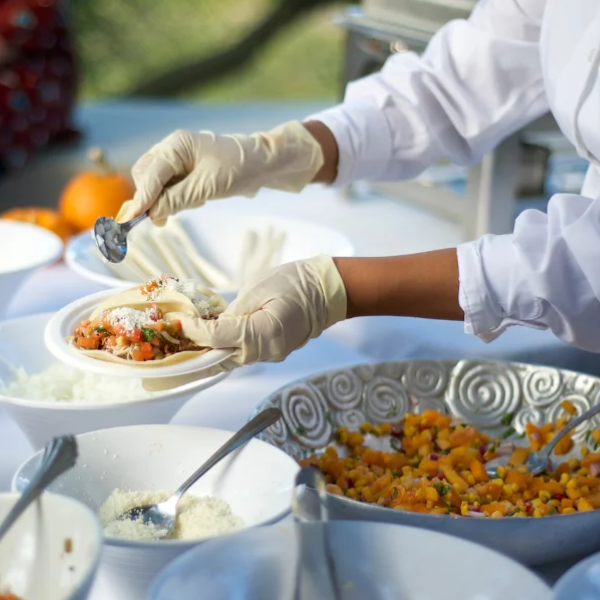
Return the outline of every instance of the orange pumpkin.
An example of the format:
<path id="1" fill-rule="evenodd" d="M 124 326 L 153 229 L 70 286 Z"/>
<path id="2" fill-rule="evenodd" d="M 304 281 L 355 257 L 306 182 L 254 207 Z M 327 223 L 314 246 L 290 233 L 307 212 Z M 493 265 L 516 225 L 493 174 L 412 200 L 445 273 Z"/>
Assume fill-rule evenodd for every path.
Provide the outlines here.
<path id="1" fill-rule="evenodd" d="M 123 203 L 132 198 L 136 189 L 128 175 L 111 169 L 106 162 L 100 149 L 94 149 L 89 152 L 89 157 L 96 165 L 96 169 L 82 172 L 70 181 L 62 192 L 59 204 L 59 209 L 62 216 L 77 232 L 92 228 L 97 218 L 101 216 L 115 217 Z"/>
<path id="2" fill-rule="evenodd" d="M 23 207 L 25 208 L 16 207 L 1 214 L 0 218 L 10 220 L 25 222 L 37 225 L 51 231 L 60 237 L 65 242 L 73 233 L 73 229 L 62 217 L 56 210 L 39 207 Z"/>

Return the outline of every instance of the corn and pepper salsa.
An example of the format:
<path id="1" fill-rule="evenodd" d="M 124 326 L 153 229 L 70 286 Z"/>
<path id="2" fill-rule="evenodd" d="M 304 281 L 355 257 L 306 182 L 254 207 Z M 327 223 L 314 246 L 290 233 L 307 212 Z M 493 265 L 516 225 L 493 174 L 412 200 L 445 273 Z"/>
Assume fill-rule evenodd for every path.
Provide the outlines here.
<path id="1" fill-rule="evenodd" d="M 567 400 L 562 403 L 563 414 L 553 423 L 538 427 L 529 422 L 523 435 L 529 443 L 529 447 L 517 446 L 509 440 L 518 434 L 511 425 L 513 415 L 505 415 L 502 423 L 509 428 L 500 436 L 493 438 L 468 424 L 455 423 L 453 417 L 429 409 L 420 414 L 407 414 L 399 424 L 385 423 L 376 425 L 366 422 L 356 432 L 340 426 L 336 432 L 336 441 L 343 453 L 330 444 L 322 454 L 299 461 L 302 466 L 315 466 L 325 475 L 328 492 L 363 502 L 416 513 L 446 514 L 475 518 L 536 517 L 596 510 L 600 508 L 600 453 L 592 452 L 585 446 L 580 449 L 581 458 L 553 459 L 555 470 L 533 477 L 524 465 L 530 452 L 539 450 L 552 439 L 576 412 L 574 405 Z M 509 465 L 498 469 L 498 478 L 490 479 L 485 468 L 485 462 L 510 452 Z M 389 436 L 391 451 L 375 450 L 365 444 L 367 434 L 378 437 Z M 555 456 L 564 457 L 575 447 L 572 438 L 568 435 L 554 449 Z M 600 442 L 600 430 L 589 433 L 587 439 L 597 447 Z"/>

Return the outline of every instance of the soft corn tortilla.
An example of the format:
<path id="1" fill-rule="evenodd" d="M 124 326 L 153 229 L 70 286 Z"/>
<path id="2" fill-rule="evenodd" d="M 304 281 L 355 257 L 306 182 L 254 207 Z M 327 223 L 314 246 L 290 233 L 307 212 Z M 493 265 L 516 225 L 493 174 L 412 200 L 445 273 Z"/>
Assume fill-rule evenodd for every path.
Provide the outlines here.
<path id="1" fill-rule="evenodd" d="M 176 312 L 187 314 L 193 317 L 199 317 L 200 313 L 191 300 L 181 293 L 170 289 L 163 290 L 159 299 L 150 301 L 141 293 L 141 285 L 116 294 L 98 305 L 88 319 L 92 321 L 105 311 L 125 307 L 140 310 L 144 310 L 154 303 L 163 312 L 164 316 Z M 115 355 L 105 350 L 90 350 L 80 349 L 75 346 L 74 341 L 70 340 L 70 344 L 77 352 L 98 360 L 143 368 L 174 364 L 197 357 L 211 350 L 211 348 L 204 348 L 200 350 L 179 352 L 164 358 L 145 361 L 135 361 Z M 198 290 L 208 297 L 217 301 L 217 306 L 223 309 L 228 305 L 224 299 L 206 288 L 198 285 Z"/>

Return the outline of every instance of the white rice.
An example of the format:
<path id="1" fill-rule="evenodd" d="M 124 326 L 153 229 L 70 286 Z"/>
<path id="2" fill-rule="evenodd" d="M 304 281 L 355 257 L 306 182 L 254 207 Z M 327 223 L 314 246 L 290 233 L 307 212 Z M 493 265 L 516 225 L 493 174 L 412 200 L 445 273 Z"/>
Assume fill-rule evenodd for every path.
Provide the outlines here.
<path id="1" fill-rule="evenodd" d="M 80 371 L 65 365 L 56 364 L 38 373 L 29 374 L 22 368 L 17 369 L 16 376 L 14 380 L 4 387 L 0 387 L 0 393 L 6 396 L 39 401 L 77 403 L 104 403 L 125 402 L 147 398 L 158 394 L 154 392 L 148 392 L 143 388 L 141 379 L 130 379 L 114 378 Z"/>
<path id="2" fill-rule="evenodd" d="M 166 539 L 195 539 L 220 535 L 232 532 L 243 527 L 243 520 L 233 514 L 228 503 L 216 497 L 185 494 L 178 504 L 176 527 Z M 152 541 L 162 537 L 161 531 L 151 524 L 145 524 L 141 521 L 116 520 L 121 514 L 137 506 L 146 506 L 166 501 L 172 493 L 161 491 L 123 491 L 116 488 L 99 509 L 98 514 L 106 536 L 116 538 Z"/>

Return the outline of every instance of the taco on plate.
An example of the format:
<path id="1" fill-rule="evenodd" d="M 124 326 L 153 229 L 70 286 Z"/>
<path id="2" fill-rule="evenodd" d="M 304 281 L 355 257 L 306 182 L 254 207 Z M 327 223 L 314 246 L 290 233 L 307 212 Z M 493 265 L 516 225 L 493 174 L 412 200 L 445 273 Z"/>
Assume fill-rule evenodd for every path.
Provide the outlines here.
<path id="1" fill-rule="evenodd" d="M 226 307 L 224 299 L 193 281 L 183 281 L 167 275 L 162 275 L 144 284 L 116 294 L 99 305 L 87 319 L 77 326 L 69 342 L 77 350 L 99 360 L 122 363 L 130 363 L 139 366 L 157 366 L 161 364 L 170 364 L 196 357 L 211 349 L 197 345 L 183 335 L 180 321 L 168 318 L 170 314 L 177 312 L 206 319 L 216 319 Z"/>

